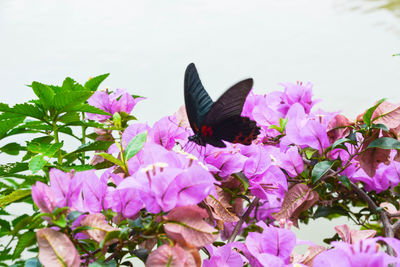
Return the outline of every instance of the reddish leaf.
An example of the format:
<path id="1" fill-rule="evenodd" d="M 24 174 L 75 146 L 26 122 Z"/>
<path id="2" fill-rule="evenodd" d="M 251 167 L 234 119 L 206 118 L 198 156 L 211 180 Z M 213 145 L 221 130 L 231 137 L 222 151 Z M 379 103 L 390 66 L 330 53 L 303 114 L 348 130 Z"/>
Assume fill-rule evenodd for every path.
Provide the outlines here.
<path id="1" fill-rule="evenodd" d="M 308 247 L 308 250 L 302 255 L 297 255 L 291 256 L 292 260 L 291 259 L 291 263 L 300 263 L 305 265 L 311 267 L 313 266 L 313 262 L 314 258 L 322 252 L 326 250 L 326 248 L 322 246 L 316 245 L 317 246 L 312 246 Z"/>
<path id="2" fill-rule="evenodd" d="M 398 127 L 400 124 L 400 104 L 393 104 L 387 101 L 384 101 L 384 102 L 380 104 L 374 112 L 372 117 L 373 123 L 377 124 L 379 123 L 383 124 L 390 129 Z"/>
<path id="3" fill-rule="evenodd" d="M 347 224 L 343 225 L 335 226 L 334 228 L 335 230 L 344 242 L 347 242 L 353 244 L 365 239 L 374 237 L 377 231 L 373 230 L 364 230 L 350 229 Z"/>
<path id="4" fill-rule="evenodd" d="M 218 234 L 215 234 L 216 230 L 215 228 L 206 223 L 203 219 L 204 218 L 208 217 L 207 212 L 197 206 L 186 206 L 182 207 L 178 207 L 170 211 L 166 217 L 165 215 L 165 220 L 175 221 L 168 223 L 164 224 L 164 228 L 167 235 L 172 239 L 176 241 L 183 246 L 190 247 L 189 243 L 190 244 L 196 247 L 201 247 L 214 242 L 218 238 Z"/>
<path id="5" fill-rule="evenodd" d="M 103 241 L 105 236 L 108 232 L 119 230 L 118 228 L 115 228 L 111 226 L 106 222 L 105 217 L 103 214 L 98 213 L 96 214 L 90 214 L 83 219 L 82 218 L 81 225 L 84 226 L 89 226 L 95 229 L 91 230 L 86 230 L 87 235 L 97 242 L 99 243 Z M 113 240 L 109 240 L 106 244 L 107 245 L 114 243 L 119 240 L 115 239 L 111 239 Z"/>
<path id="6" fill-rule="evenodd" d="M 80 257 L 78 252 L 74 246 L 71 240 L 64 234 L 50 228 L 44 228 L 38 230 L 36 234 L 39 248 L 39 259 L 41 263 L 45 266 L 49 266 L 54 267 L 61 266 L 80 267 Z"/>
<path id="7" fill-rule="evenodd" d="M 307 185 L 303 184 L 296 184 L 287 192 L 286 192 L 284 200 L 282 204 L 281 210 L 277 213 L 273 214 L 273 217 L 277 220 L 286 219 L 290 219 L 297 228 L 297 221 L 298 217 L 302 211 L 306 210 L 316 203 L 318 201 L 319 197 L 318 193 L 310 189 Z"/>
<path id="8" fill-rule="evenodd" d="M 157 267 L 163 267 L 167 266 L 172 267 L 185 267 L 200 266 L 196 262 L 192 254 L 182 248 L 178 245 L 175 245 L 174 247 L 164 244 L 151 253 L 148 258 L 146 262 L 146 266 Z"/>
<path id="9" fill-rule="evenodd" d="M 360 167 L 364 170 L 366 174 L 372 177 L 374 176 L 377 168 L 380 163 L 389 164 L 390 162 L 389 158 L 391 149 L 384 149 L 373 147 L 375 148 L 370 148 L 366 150 L 359 156 L 357 158 L 360 163 Z M 368 146 L 371 142 L 379 137 L 379 130 L 375 130 L 372 135 L 365 140 L 363 144 L 362 149 L 363 150 L 368 147 Z"/>
<path id="10" fill-rule="evenodd" d="M 355 123 L 351 121 L 346 117 L 344 115 L 338 114 L 328 123 L 327 130 L 327 134 L 329 139 L 331 143 L 333 143 L 337 140 L 346 136 L 350 133 L 350 128 L 348 127 Z"/>

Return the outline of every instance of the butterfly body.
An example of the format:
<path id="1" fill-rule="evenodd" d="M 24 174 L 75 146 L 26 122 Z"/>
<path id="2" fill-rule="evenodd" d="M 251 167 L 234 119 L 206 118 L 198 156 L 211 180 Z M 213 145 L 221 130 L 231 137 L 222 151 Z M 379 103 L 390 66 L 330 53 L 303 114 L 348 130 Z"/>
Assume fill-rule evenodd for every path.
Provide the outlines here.
<path id="1" fill-rule="evenodd" d="M 192 62 L 187 68 L 185 74 L 184 90 L 186 110 L 191 127 L 195 134 L 189 137 L 189 141 L 192 141 L 199 145 L 204 146 L 207 144 L 217 147 L 227 147 L 222 140 L 234 143 L 240 143 L 246 145 L 250 145 L 260 132 L 260 128 L 256 124 L 256 122 L 246 117 L 242 117 L 241 114 L 245 100 L 252 87 L 253 83 L 253 79 L 247 79 L 237 83 L 230 88 L 214 103 L 203 87 L 195 66 Z"/>

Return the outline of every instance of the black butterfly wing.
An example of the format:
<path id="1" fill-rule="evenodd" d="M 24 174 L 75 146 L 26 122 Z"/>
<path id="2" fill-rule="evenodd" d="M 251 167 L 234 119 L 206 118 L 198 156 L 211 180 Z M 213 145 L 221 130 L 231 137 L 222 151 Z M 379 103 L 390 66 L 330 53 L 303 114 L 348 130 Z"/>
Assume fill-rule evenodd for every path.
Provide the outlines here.
<path id="1" fill-rule="evenodd" d="M 195 65 L 192 63 L 187 66 L 185 73 L 184 88 L 185 103 L 187 115 L 192 129 L 197 134 L 207 114 L 213 105 L 214 103 L 204 88 L 201 82 Z"/>
<path id="2" fill-rule="evenodd" d="M 220 143 L 224 143 L 219 140 L 223 140 L 234 143 L 240 143 L 248 145 L 257 137 L 260 132 L 260 129 L 255 122 L 246 117 L 241 117 L 244 103 L 253 85 L 253 79 L 246 79 L 236 84 L 230 88 L 213 104 L 206 117 L 203 123 L 203 126 L 212 128 L 212 134 L 209 134 L 206 138 L 206 142 L 218 147 L 222 147 Z M 217 142 L 217 145 L 212 144 Z"/>
<path id="3" fill-rule="evenodd" d="M 231 117 L 236 116 L 240 116 L 243 109 L 244 103 L 253 85 L 253 79 L 250 78 L 245 80 L 241 81 L 234 85 L 230 88 L 213 104 L 206 117 L 203 124 L 210 125 L 217 125 L 221 122 Z"/>

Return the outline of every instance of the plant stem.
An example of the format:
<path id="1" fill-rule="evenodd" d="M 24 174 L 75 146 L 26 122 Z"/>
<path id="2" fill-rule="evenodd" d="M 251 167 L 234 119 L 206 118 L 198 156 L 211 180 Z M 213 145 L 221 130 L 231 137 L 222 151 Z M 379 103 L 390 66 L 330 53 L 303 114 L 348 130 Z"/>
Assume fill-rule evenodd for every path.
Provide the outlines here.
<path id="1" fill-rule="evenodd" d="M 54 121 L 52 127 L 53 125 L 53 129 L 55 142 L 57 145 L 59 142 L 59 137 L 58 130 L 60 129 L 58 129 L 56 121 Z M 62 158 L 61 149 L 59 149 L 57 153 L 58 153 L 58 164 L 61 165 L 62 163 Z"/>
<path id="2" fill-rule="evenodd" d="M 255 197 L 251 203 L 246 211 L 240 219 L 235 226 L 231 235 L 228 240 L 229 243 L 234 241 L 240 230 L 244 222 L 249 216 L 252 211 L 257 205 L 260 199 L 257 197 Z"/>

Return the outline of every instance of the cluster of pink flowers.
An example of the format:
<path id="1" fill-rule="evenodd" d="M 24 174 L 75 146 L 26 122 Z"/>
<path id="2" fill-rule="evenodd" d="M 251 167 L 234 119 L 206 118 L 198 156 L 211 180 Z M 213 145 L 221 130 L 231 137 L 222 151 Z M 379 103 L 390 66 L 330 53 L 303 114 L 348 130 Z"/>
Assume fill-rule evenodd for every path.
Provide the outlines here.
<path id="1" fill-rule="evenodd" d="M 295 263 L 291 257 L 293 249 L 299 242 L 292 231 L 261 222 L 266 219 L 273 219 L 272 212 L 279 211 L 288 188 L 288 178 L 298 177 L 304 170 L 304 163 L 300 150 L 310 147 L 322 155 L 332 143 L 345 136 L 346 132 L 337 133 L 333 136 L 328 134 L 332 128 L 346 120 L 336 114 L 312 109 L 317 101 L 312 100 L 312 84 L 295 84 L 285 83 L 283 92 L 273 92 L 267 95 L 250 94 L 247 99 L 242 114 L 256 121 L 263 131 L 257 140 L 249 146 L 227 143 L 227 148 L 217 148 L 210 146 L 203 148 L 194 144 L 186 145 L 188 136 L 192 135 L 191 129 L 183 126 L 188 125 L 181 113 L 162 118 L 151 126 L 141 123 L 136 123 L 127 127 L 122 135 L 121 145 L 124 150 L 132 138 L 140 133 L 147 132 L 147 140 L 143 148 L 134 156 L 127 161 L 128 175 L 119 174 L 116 167 L 109 168 L 99 178 L 94 171 L 90 171 L 65 173 L 56 169 L 50 170 L 50 186 L 39 182 L 31 188 L 33 200 L 42 212 L 50 213 L 57 207 L 68 207 L 73 210 L 90 213 L 97 213 L 110 209 L 119 214 L 119 218 L 127 218 L 134 219 L 142 209 L 154 214 L 162 212 L 167 213 L 184 206 L 196 205 L 211 195 L 217 198 L 216 186 L 227 179 L 233 174 L 241 172 L 247 177 L 251 194 L 259 198 L 261 204 L 257 211 L 258 226 L 263 229 L 262 233 L 250 232 L 244 242 L 233 242 L 220 247 L 213 247 L 210 242 L 206 247 L 211 257 L 203 261 L 205 266 L 242 266 L 247 263 L 253 266 L 288 266 Z M 377 249 L 378 242 L 382 241 L 394 248 L 399 256 L 400 246 L 398 239 L 384 238 L 368 238 L 354 243 L 342 242 L 332 242 L 334 248 L 321 253 L 314 258 L 314 266 L 384 266 L 400 260 Z M 354 182 L 362 182 L 366 190 L 380 192 L 399 184 L 400 163 L 392 160 L 389 165 L 380 164 L 373 176 L 367 175 L 358 158 L 350 158 L 351 164 L 341 172 Z M 134 99 L 125 91 L 119 90 L 115 93 L 97 92 L 87 101 L 92 105 L 111 113 L 122 112 L 129 114 L 140 99 Z M 347 162 L 350 153 L 337 149 L 329 152 L 329 157 Z M 102 121 L 108 120 L 111 116 L 87 114 L 88 119 Z M 107 152 L 118 156 L 120 150 L 117 145 L 112 145 Z M 232 229 L 234 223 L 226 223 L 224 227 Z M 393 151 L 390 156 L 393 160 L 396 155 Z M 278 143 L 273 141 L 283 135 Z M 110 180 L 116 186 L 109 186 Z M 347 144 L 350 151 L 354 148 Z M 216 174 L 220 181 L 215 180 Z M 302 266 L 300 260 L 297 266 Z"/>

